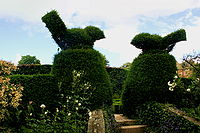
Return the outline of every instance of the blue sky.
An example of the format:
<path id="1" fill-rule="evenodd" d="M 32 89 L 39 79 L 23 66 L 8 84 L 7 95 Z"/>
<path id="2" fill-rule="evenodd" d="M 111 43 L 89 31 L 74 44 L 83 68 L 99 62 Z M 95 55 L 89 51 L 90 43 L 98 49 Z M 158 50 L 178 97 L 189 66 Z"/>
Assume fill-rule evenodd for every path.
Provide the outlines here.
<path id="1" fill-rule="evenodd" d="M 84 28 L 85 26 L 92 25 L 99 27 L 104 31 L 106 38 L 95 42 L 94 48 L 105 55 L 111 66 L 117 67 L 127 62 L 131 62 L 141 51 L 130 44 L 130 42 L 135 35 L 142 32 L 146 32 L 154 34 L 158 34 L 163 36 L 181 28 L 185 29 L 187 33 L 187 41 L 178 43 L 170 54 L 174 55 L 178 62 L 180 62 L 184 55 L 191 53 L 194 51 L 200 52 L 199 36 L 200 36 L 200 0 L 142 0 L 65 0 L 7 0 L 5 1 L 1 0 L 0 11 L 0 47 L 1 45 L 0 59 L 13 62 L 16 65 L 21 56 L 28 55 L 36 56 L 40 60 L 42 64 L 52 64 L 54 56 L 57 52 L 58 46 L 51 37 L 51 35 L 48 30 L 42 22 L 41 17 L 53 9 L 57 10 L 68 28 L 80 27 Z"/>

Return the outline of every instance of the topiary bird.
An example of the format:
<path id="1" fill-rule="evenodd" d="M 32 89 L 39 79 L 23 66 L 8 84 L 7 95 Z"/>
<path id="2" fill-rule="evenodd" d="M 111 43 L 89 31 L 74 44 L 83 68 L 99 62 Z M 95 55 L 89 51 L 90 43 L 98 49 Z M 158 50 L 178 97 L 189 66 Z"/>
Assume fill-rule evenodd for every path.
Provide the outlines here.
<path id="1" fill-rule="evenodd" d="M 85 28 L 84 29 L 78 28 L 67 29 L 67 28 L 62 20 L 59 16 L 57 12 L 58 11 L 53 10 L 52 11 L 48 13 L 42 17 L 42 21 L 46 24 L 47 29 L 48 28 L 52 35 L 52 37 L 61 49 L 64 50 L 69 48 L 80 47 L 93 47 L 95 41 L 98 40 L 105 38 L 103 31 L 102 31 L 98 28 L 94 26 L 88 26 Z"/>
<path id="2" fill-rule="evenodd" d="M 155 50 L 164 50 L 168 52 L 168 53 L 173 50 L 173 48 L 176 44 L 177 42 L 181 41 L 185 41 L 186 39 L 186 33 L 184 29 L 181 29 L 171 33 L 164 37 L 162 37 L 158 35 L 152 34 L 154 35 L 147 33 L 141 33 L 137 35 L 132 39 L 131 44 L 135 46 L 137 48 L 142 49 L 142 51 Z"/>

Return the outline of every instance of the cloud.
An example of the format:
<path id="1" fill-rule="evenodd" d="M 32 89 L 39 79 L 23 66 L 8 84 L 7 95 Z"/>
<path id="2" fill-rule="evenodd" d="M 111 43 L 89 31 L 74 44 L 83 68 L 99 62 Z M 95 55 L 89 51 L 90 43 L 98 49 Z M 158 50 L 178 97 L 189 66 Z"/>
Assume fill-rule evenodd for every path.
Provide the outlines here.
<path id="1" fill-rule="evenodd" d="M 21 59 L 21 55 L 18 53 L 16 56 L 14 61 L 14 65 L 17 65 L 18 63 Z"/>
<path id="2" fill-rule="evenodd" d="M 173 17 L 169 22 L 166 16 L 169 16 L 183 11 L 195 8 L 200 7 L 200 0 L 3 0 L 0 5 L 0 18 L 4 18 L 10 21 L 15 21 L 15 19 L 23 19 L 26 24 L 20 28 L 25 31 L 32 36 L 34 31 L 36 34 L 34 26 L 36 26 L 36 30 L 47 33 L 50 39 L 50 34 L 41 21 L 41 17 L 45 14 L 55 8 L 59 13 L 61 17 L 68 27 L 83 27 L 89 25 L 95 25 L 103 29 L 107 38 L 96 42 L 95 47 L 103 49 L 106 49 L 107 52 L 116 53 L 116 60 L 120 63 L 114 65 L 119 65 L 124 63 L 129 62 L 138 55 L 140 51 L 130 44 L 131 39 L 137 34 L 142 31 L 147 32 L 152 32 L 160 34 L 164 34 L 172 32 L 178 28 L 183 27 L 187 29 L 188 40 L 186 45 L 178 44 L 174 51 L 176 54 L 181 52 L 177 50 L 180 49 L 183 51 L 191 49 L 188 46 L 193 46 L 194 48 L 199 49 L 197 45 L 199 32 L 198 29 L 200 26 L 198 23 L 195 23 L 195 26 L 190 25 L 188 20 L 192 20 L 189 22 L 198 22 L 198 18 L 194 18 L 190 11 L 187 15 L 181 15 L 186 18 L 180 17 L 177 21 Z M 156 18 L 163 18 L 164 15 L 165 19 L 161 20 Z M 150 23 L 155 24 L 153 25 L 149 25 Z M 43 28 L 40 28 L 42 24 Z M 185 41 L 180 43 L 186 43 Z M 153 30 L 153 26 L 155 27 Z"/>
<path id="3" fill-rule="evenodd" d="M 28 21 L 40 21 L 41 16 L 47 12 L 53 9 L 58 10 L 61 15 L 65 18 L 70 18 L 73 13 L 78 13 L 81 21 L 87 21 L 93 19 L 103 19 L 106 21 L 114 23 L 117 21 L 120 21 L 124 19 L 130 18 L 139 14 L 147 14 L 160 15 L 161 13 L 170 14 L 178 12 L 188 8 L 193 8 L 199 6 L 200 2 L 196 0 L 175 0 L 177 1 L 171 0 L 133 0 L 94 0 L 56 0 L 7 0 L 1 2 L 0 9 L 0 16 L 11 16 L 20 18 L 24 19 Z"/>

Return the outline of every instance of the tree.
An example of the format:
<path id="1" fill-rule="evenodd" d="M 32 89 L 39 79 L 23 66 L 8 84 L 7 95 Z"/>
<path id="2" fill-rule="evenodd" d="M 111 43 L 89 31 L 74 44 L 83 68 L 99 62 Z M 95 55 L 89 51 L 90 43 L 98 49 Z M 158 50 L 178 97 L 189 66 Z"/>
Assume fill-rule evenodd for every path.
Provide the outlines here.
<path id="1" fill-rule="evenodd" d="M 22 56 L 20 62 L 19 60 L 18 65 L 27 64 L 40 64 L 40 60 L 37 59 L 36 56 L 25 55 L 27 56 Z"/>

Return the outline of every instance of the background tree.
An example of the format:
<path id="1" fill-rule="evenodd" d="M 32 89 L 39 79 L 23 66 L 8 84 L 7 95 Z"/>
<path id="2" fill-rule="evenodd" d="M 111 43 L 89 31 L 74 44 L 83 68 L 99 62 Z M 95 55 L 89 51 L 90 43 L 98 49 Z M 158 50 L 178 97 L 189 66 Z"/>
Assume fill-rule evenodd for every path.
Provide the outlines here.
<path id="1" fill-rule="evenodd" d="M 35 57 L 37 56 L 33 56 L 27 55 L 26 56 L 22 56 L 21 59 L 18 63 L 18 65 L 27 64 L 40 64 L 40 60 Z"/>

